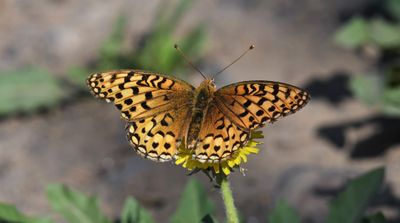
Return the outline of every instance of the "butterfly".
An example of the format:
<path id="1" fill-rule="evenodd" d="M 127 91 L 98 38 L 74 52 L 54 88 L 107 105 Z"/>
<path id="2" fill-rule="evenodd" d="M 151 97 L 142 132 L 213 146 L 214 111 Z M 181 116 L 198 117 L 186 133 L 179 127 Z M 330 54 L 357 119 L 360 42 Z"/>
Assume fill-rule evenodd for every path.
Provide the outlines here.
<path id="1" fill-rule="evenodd" d="M 178 148 L 182 145 L 193 152 L 191 157 L 200 162 L 217 163 L 227 160 L 249 141 L 252 131 L 275 121 L 279 118 L 294 113 L 304 106 L 310 99 L 309 93 L 293 85 L 277 82 L 260 80 L 239 82 L 217 89 L 213 78 L 207 78 L 196 88 L 184 81 L 162 74 L 139 70 L 118 70 L 102 73 L 96 73 L 88 77 L 87 84 L 92 94 L 97 97 L 113 103 L 121 112 L 121 116 L 126 122 L 126 136 L 134 150 L 143 157 L 156 161 L 171 161 L 178 152 Z"/>

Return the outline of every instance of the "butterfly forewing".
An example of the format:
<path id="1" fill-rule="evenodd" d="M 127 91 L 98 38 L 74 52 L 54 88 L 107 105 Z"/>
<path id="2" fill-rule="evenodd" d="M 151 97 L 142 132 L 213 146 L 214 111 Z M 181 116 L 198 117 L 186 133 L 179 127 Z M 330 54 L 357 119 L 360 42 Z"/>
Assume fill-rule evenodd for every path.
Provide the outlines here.
<path id="1" fill-rule="evenodd" d="M 215 94 L 215 101 L 222 112 L 232 121 L 243 128 L 252 130 L 262 126 L 266 123 L 275 121 L 277 118 L 282 117 L 297 111 L 307 103 L 309 99 L 309 94 L 305 91 L 297 87 L 283 83 L 266 81 L 245 81 L 226 86 L 218 90 Z"/>
<path id="2" fill-rule="evenodd" d="M 193 106 L 192 103 L 194 95 L 194 87 L 183 81 L 168 77 L 164 75 L 149 72 L 134 70 L 121 70 L 103 73 L 93 74 L 87 79 L 87 83 L 92 93 L 96 96 L 114 104 L 121 112 L 121 116 L 127 121 L 126 130 L 128 139 L 133 148 L 141 155 L 147 158 L 158 161 L 166 161 L 171 160 L 176 153 L 178 147 L 185 133 Z"/>
<path id="3" fill-rule="evenodd" d="M 87 80 L 88 85 L 95 96 L 102 98 L 109 102 L 113 102 L 116 107 L 121 111 L 121 115 L 125 120 L 130 121 L 153 116 L 158 113 L 175 109 L 183 104 L 190 105 L 194 92 L 194 87 L 183 81 L 167 77 L 163 75 L 143 71 L 131 70 L 121 70 L 96 74 L 91 75 Z"/>

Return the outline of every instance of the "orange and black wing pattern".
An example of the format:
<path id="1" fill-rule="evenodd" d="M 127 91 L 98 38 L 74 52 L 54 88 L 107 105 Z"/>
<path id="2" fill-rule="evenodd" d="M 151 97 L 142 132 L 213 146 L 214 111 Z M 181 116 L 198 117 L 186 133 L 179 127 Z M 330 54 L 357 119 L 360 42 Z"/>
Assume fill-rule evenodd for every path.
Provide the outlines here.
<path id="1" fill-rule="evenodd" d="M 209 106 L 204 119 L 203 124 L 199 133 L 196 148 L 193 152 L 194 159 L 203 162 L 216 163 L 224 161 L 232 157 L 236 151 L 245 145 L 248 141 L 251 133 L 230 120 L 228 116 L 225 115 L 219 107 L 217 103 L 211 102 L 210 106 Z"/>
<path id="2" fill-rule="evenodd" d="M 166 111 L 150 117 L 145 118 L 135 122 L 131 122 L 127 123 L 126 128 L 127 138 L 130 143 L 137 153 L 146 158 L 156 161 L 160 161 L 162 162 L 171 160 L 177 152 L 177 150 L 180 146 L 189 124 L 187 121 L 191 113 L 191 108 L 187 106 L 182 106 L 178 108 L 179 109 Z"/>
<path id="3" fill-rule="evenodd" d="M 310 99 L 309 93 L 297 87 L 288 84 L 268 81 L 245 81 L 223 87 L 216 91 L 214 99 L 217 104 L 219 109 L 234 123 L 245 129 L 252 130 L 260 127 L 267 123 L 275 122 L 279 118 L 295 112 L 302 108 Z"/>
<path id="4" fill-rule="evenodd" d="M 126 130 L 127 138 L 134 150 L 144 157 L 156 161 L 169 161 L 174 157 L 185 133 L 192 110 L 192 100 L 195 88 L 183 81 L 157 74 L 149 72 L 133 70 L 119 70 L 109 72 L 93 74 L 87 80 L 87 84 L 95 96 L 113 103 L 121 112 L 122 118 L 127 121 Z"/>
<path id="5" fill-rule="evenodd" d="M 87 84 L 94 96 L 104 99 L 108 102 L 113 102 L 116 107 L 121 111 L 121 115 L 126 121 L 131 121 L 149 117 L 162 112 L 175 109 L 179 106 L 191 103 L 194 93 L 194 87 L 183 81 L 159 74 L 144 71 L 132 70 L 120 70 L 108 72 L 92 74 L 87 80 Z"/>

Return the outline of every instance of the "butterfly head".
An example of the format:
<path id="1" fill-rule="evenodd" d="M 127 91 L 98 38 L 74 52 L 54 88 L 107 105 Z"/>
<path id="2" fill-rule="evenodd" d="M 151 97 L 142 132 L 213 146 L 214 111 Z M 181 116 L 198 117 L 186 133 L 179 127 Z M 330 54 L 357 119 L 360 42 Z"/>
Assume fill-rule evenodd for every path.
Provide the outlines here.
<path id="1" fill-rule="evenodd" d="M 200 85 L 198 88 L 200 90 L 208 92 L 210 94 L 214 93 L 216 91 L 216 87 L 214 79 L 205 79 Z"/>

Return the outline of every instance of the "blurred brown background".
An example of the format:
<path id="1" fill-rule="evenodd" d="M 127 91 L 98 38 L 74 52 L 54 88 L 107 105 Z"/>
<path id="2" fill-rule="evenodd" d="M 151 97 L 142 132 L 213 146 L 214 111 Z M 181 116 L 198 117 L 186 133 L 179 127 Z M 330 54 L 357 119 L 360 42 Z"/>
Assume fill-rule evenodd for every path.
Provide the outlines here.
<path id="1" fill-rule="evenodd" d="M 398 174 L 400 169 L 399 120 L 385 117 L 374 107 L 365 105 L 351 95 L 346 82 L 351 76 L 369 69 L 374 63 L 354 52 L 335 45 L 333 35 L 343 21 L 343 16 L 364 7 L 372 1 L 360 0 L 353 1 L 281 0 L 224 0 L 218 1 L 205 0 L 193 2 L 174 32 L 177 43 L 195 24 L 204 23 L 207 36 L 204 52 L 199 63 L 200 69 L 207 73 L 213 73 L 229 63 L 252 43 L 257 46 L 246 57 L 218 77 L 217 86 L 244 80 L 257 79 L 281 81 L 308 89 L 312 96 L 311 102 L 299 112 L 264 128 L 265 140 L 258 155 L 251 155 L 245 167 L 248 171 L 245 177 L 236 172 L 231 178 L 238 208 L 249 223 L 264 222 L 265 211 L 271 208 L 277 199 L 284 198 L 309 222 L 322 222 L 327 213 L 327 203 L 343 186 L 348 179 L 374 167 L 383 165 L 387 167 L 386 187 L 372 207 L 383 209 L 389 219 L 399 219 L 400 185 Z M 97 194 L 102 202 L 102 207 L 110 216 L 117 216 L 126 196 L 132 195 L 161 222 L 174 211 L 187 178 L 187 171 L 170 163 L 157 163 L 139 158 L 125 141 L 124 124 L 115 108 L 90 97 L 81 90 L 49 109 L 6 115 L 0 120 L 0 201 L 16 204 L 18 208 L 30 214 L 47 214 L 51 211 L 43 190 L 48 183 L 60 182 L 89 194 Z M 130 50 L 139 47 L 157 16 L 159 1 L 108 1 L 44 0 L 40 1 L 18 0 L 1 0 L 0 5 L 0 70 L 4 71 L 37 65 L 61 80 L 67 79 L 69 67 L 88 65 L 98 56 L 99 48 L 110 33 L 119 15 L 124 14 L 127 20 L 125 47 Z M 197 87 L 202 77 L 189 69 L 179 76 Z M 221 207 L 218 193 L 201 173 L 195 176 L 203 181 L 211 196 Z M 75 91 L 66 80 L 65 96 Z"/>

